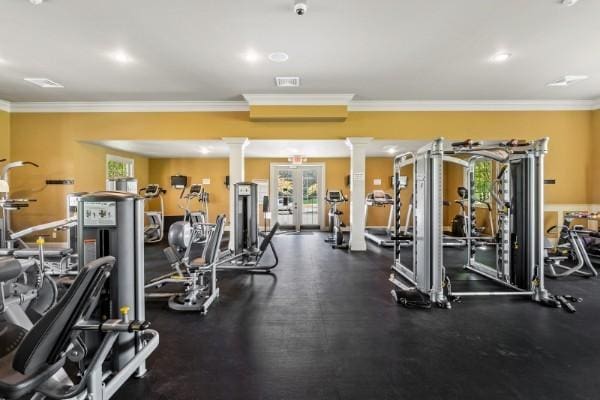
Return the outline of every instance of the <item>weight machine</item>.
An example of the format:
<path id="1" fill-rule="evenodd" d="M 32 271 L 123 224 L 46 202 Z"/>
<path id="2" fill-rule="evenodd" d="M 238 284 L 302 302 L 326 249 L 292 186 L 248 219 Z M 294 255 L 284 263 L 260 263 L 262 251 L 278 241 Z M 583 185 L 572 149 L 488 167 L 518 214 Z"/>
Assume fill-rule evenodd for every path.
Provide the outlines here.
<path id="1" fill-rule="evenodd" d="M 581 276 L 586 278 L 598 276 L 598 272 L 594 266 L 588 253 L 588 249 L 585 242 L 585 237 L 589 240 L 594 238 L 594 236 L 598 236 L 598 232 L 585 229 L 581 226 L 570 227 L 573 219 L 582 219 L 595 220 L 596 216 L 588 212 L 566 212 L 563 217 L 563 221 L 562 225 L 552 227 L 547 230 L 548 234 L 558 229 L 559 238 L 556 247 L 547 246 L 546 268 L 546 276 L 553 278 L 558 278 L 571 275 Z M 574 264 L 565 264 L 564 260 L 570 260 Z"/>
<path id="2" fill-rule="evenodd" d="M 468 140 L 444 147 L 444 139 L 440 138 L 421 148 L 415 153 L 404 153 L 394 158 L 394 176 L 399 175 L 399 167 L 412 160 L 414 175 L 414 238 L 412 263 L 404 263 L 401 258 L 399 241 L 395 245 L 395 259 L 390 280 L 397 288 L 391 292 L 400 304 L 410 304 L 415 298 L 422 304 L 436 304 L 441 307 L 450 308 L 450 299 L 471 296 L 524 296 L 549 306 L 560 307 L 561 303 L 548 293 L 544 284 L 544 238 L 543 215 L 544 206 L 543 179 L 544 158 L 548 150 L 548 138 L 530 142 L 514 140 L 485 143 Z M 486 159 L 499 163 L 498 174 L 494 183 L 495 189 L 492 193 L 498 214 L 495 257 L 494 264 L 489 264 L 477 259 L 479 235 L 473 235 L 471 222 L 474 209 L 472 205 L 473 186 L 470 178 L 468 182 L 467 206 L 465 218 L 468 229 L 467 244 L 468 258 L 464 268 L 497 283 L 509 291 L 452 291 L 451 281 L 447 275 L 443 257 L 443 160 L 448 157 L 466 157 L 469 170 L 472 174 L 475 159 Z"/>
<path id="3" fill-rule="evenodd" d="M 110 399 L 131 376 L 142 377 L 146 372 L 145 361 L 158 345 L 159 336 L 145 319 L 145 305 L 143 289 L 144 272 L 143 225 L 143 200 L 136 195 L 113 192 L 101 192 L 83 197 L 79 203 L 81 211 L 78 216 L 79 274 L 58 303 L 44 314 L 38 322 L 29 327 L 3 322 L 0 331 L 4 339 L 14 338 L 0 362 L 0 398 L 15 399 L 35 393 L 34 398 L 73 399 Z M 9 269 L 18 270 L 18 265 L 14 264 Z"/>
<path id="4" fill-rule="evenodd" d="M 13 249 L 20 247 L 28 247 L 22 239 L 11 239 L 10 236 L 12 232 L 11 227 L 11 212 L 17 210 L 28 207 L 31 202 L 37 201 L 33 199 L 16 199 L 10 198 L 10 189 L 9 174 L 12 169 L 27 166 L 31 166 L 39 168 L 38 164 L 28 161 L 16 161 L 4 165 L 1 172 L 0 179 L 3 183 L 0 188 L 0 206 L 2 209 L 2 225 L 0 235 L 0 253 L 3 255 L 12 255 Z"/>
<path id="5" fill-rule="evenodd" d="M 208 312 L 209 307 L 219 296 L 220 291 L 217 285 L 217 271 L 231 271 L 255 273 L 259 272 L 267 273 L 278 265 L 278 256 L 272 240 L 280 224 L 276 223 L 266 235 L 259 234 L 258 217 L 257 184 L 248 182 L 234 184 L 235 196 L 235 204 L 234 209 L 236 216 L 234 227 L 235 241 L 232 251 L 221 251 L 221 242 L 224 230 L 225 215 L 218 215 L 214 224 L 202 223 L 192 225 L 186 221 L 178 221 L 171 225 L 168 235 L 169 245 L 164 251 L 174 271 L 156 278 L 145 285 L 146 289 L 160 288 L 168 284 L 183 285 L 183 290 L 179 292 L 149 292 L 145 295 L 150 298 L 169 298 L 168 306 L 175 311 L 199 311 L 204 314 Z M 208 233 L 201 257 L 191 259 L 191 248 L 204 233 Z M 275 261 L 267 266 L 261 262 L 269 247 Z"/>

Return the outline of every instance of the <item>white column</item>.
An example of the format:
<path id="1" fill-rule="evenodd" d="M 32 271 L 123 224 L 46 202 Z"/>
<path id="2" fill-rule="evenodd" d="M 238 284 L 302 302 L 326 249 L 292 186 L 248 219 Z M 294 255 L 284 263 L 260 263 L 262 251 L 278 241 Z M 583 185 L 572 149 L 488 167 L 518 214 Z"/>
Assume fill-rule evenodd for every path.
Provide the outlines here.
<path id="1" fill-rule="evenodd" d="M 351 161 L 350 182 L 351 186 L 350 203 L 350 227 L 351 225 L 349 248 L 353 251 L 366 251 L 366 243 L 364 235 L 365 229 L 365 216 L 364 212 L 366 192 L 365 191 L 365 166 L 367 145 L 371 142 L 372 138 L 368 137 L 351 137 L 346 139 L 346 144 L 351 148 Z"/>
<path id="2" fill-rule="evenodd" d="M 244 181 L 245 175 L 244 149 L 249 143 L 248 138 L 242 137 L 227 137 L 222 139 L 228 146 L 229 150 L 229 214 L 228 216 L 230 237 L 229 238 L 229 248 L 233 250 L 235 241 L 235 228 L 234 230 L 235 221 L 234 198 L 235 200 L 234 186 L 236 183 Z"/>

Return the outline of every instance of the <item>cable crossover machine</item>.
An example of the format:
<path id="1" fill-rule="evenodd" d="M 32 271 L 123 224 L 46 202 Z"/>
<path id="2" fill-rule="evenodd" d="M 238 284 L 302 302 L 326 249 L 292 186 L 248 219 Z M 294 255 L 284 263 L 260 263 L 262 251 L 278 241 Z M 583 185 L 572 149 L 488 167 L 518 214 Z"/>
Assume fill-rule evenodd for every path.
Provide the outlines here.
<path id="1" fill-rule="evenodd" d="M 436 304 L 443 308 L 450 308 L 451 300 L 471 296 L 522 296 L 552 307 L 560 307 L 562 302 L 547 291 L 544 284 L 544 261 L 545 257 L 543 212 L 544 208 L 544 158 L 548 151 L 548 137 L 534 141 L 512 140 L 493 142 L 477 142 L 470 140 L 446 145 L 442 137 L 415 151 L 397 155 L 394 160 L 394 180 L 400 175 L 400 167 L 412 159 L 414 200 L 413 209 L 414 242 L 412 249 L 412 263 L 401 259 L 401 244 L 397 239 L 395 245 L 395 256 L 390 280 L 395 286 L 392 294 L 398 303 L 406 305 L 418 301 L 422 304 Z M 467 191 L 466 223 L 467 229 L 467 259 L 464 269 L 490 280 L 505 290 L 491 291 L 453 291 L 450 279 L 446 273 L 443 251 L 443 160 L 448 156 L 461 158 L 467 161 L 469 177 Z M 496 233 L 488 242 L 495 251 L 487 252 L 486 257 L 479 253 L 481 239 L 470 222 L 474 217 L 475 207 L 473 182 L 474 166 L 477 160 L 491 161 L 495 168 L 490 193 L 496 212 Z M 395 231 L 400 232 L 399 214 L 400 199 L 395 190 Z"/>

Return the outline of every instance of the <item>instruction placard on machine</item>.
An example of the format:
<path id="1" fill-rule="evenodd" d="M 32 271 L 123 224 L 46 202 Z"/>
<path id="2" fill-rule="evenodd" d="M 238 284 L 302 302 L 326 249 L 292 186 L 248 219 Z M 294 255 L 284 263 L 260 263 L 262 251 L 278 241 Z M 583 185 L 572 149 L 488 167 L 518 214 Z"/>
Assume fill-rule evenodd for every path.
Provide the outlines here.
<path id="1" fill-rule="evenodd" d="M 116 226 L 116 202 L 83 202 L 83 209 L 84 219 L 83 224 L 85 226 Z"/>

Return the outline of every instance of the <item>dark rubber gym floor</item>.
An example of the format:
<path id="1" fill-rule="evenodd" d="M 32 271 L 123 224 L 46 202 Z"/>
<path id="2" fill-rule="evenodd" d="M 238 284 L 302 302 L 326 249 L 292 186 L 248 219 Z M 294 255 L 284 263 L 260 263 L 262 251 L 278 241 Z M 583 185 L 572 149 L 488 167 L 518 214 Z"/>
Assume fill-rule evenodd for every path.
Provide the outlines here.
<path id="1" fill-rule="evenodd" d="M 170 311 L 164 301 L 147 302 L 147 317 L 160 333 L 160 346 L 148 361 L 149 373 L 144 379 L 131 379 L 117 395 L 118 399 L 335 399 L 598 399 L 600 391 L 600 282 L 596 279 L 566 278 L 560 281 L 548 280 L 547 286 L 554 293 L 584 297 L 574 315 L 525 300 L 501 298 L 470 298 L 453 304 L 453 309 L 410 310 L 394 304 L 390 293 L 389 278 L 392 250 L 369 245 L 369 252 L 355 253 L 332 249 L 323 242 L 324 234 L 278 235 L 274 240 L 280 256 L 280 264 L 271 275 L 222 275 L 220 280 L 221 298 L 206 315 Z M 169 270 L 159 245 L 148 245 L 146 253 L 147 278 Z M 461 273 L 455 268 L 462 263 L 463 251 L 448 249 L 445 256 L 450 275 Z"/>

